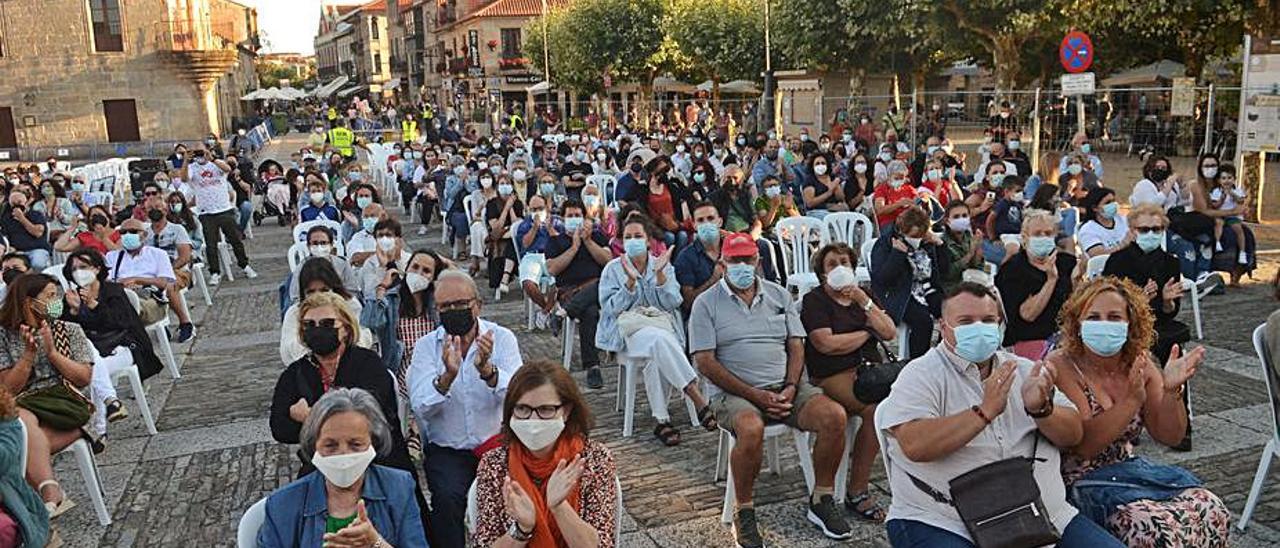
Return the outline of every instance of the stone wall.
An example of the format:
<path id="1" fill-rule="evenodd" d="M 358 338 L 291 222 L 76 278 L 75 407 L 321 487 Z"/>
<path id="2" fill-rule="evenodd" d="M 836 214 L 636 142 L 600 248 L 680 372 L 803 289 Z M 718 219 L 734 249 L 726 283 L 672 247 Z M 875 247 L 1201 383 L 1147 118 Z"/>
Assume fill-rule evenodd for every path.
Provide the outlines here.
<path id="1" fill-rule="evenodd" d="M 87 3 L 83 0 L 16 0 L 0 3 L 0 31 L 4 38 L 5 52 L 0 61 L 0 106 L 12 106 L 19 148 L 41 148 L 40 155 L 55 147 L 107 141 L 107 130 L 101 101 L 108 99 L 134 99 L 137 103 L 140 136 L 144 141 L 190 139 L 202 135 L 207 128 L 196 86 L 183 74 L 181 66 L 167 53 L 166 20 L 169 7 L 165 0 L 120 0 L 125 51 L 95 53 Z M 231 108 L 239 109 L 237 93 Z"/>

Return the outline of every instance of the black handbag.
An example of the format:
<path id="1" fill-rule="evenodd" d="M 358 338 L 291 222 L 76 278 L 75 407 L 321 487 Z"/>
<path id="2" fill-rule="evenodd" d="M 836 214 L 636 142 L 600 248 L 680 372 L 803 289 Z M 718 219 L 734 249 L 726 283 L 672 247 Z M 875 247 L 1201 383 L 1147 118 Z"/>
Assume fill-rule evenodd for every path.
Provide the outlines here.
<path id="1" fill-rule="evenodd" d="M 858 365 L 856 378 L 853 388 L 855 398 L 864 404 L 878 404 L 890 395 L 891 387 L 906 364 L 910 360 L 900 359 L 888 348 L 884 341 L 868 330 L 868 334 L 875 339 L 882 353 L 882 358 L 878 361 L 868 359 L 864 353 L 862 363 Z M 869 353 L 876 352 L 873 347 Z"/>
<path id="2" fill-rule="evenodd" d="M 1056 544 L 1062 536 L 1050 520 L 1042 501 L 1040 491 L 1033 472 L 1034 463 L 1038 460 L 1035 456 L 1039 439 L 1037 433 L 1031 457 L 1013 457 L 982 466 L 955 477 L 949 482 L 951 497 L 947 497 L 913 475 L 908 474 L 913 483 L 936 501 L 955 507 L 977 548 L 1031 548 Z"/>

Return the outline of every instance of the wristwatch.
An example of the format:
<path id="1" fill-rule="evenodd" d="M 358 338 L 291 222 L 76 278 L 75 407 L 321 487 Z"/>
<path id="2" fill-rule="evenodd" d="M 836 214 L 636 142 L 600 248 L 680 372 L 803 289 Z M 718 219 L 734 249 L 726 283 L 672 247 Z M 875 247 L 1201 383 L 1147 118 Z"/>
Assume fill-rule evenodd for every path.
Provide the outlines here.
<path id="1" fill-rule="evenodd" d="M 875 302 L 872 299 L 868 298 L 866 303 L 862 307 L 864 311 L 869 312 L 876 308 Z"/>
<path id="2" fill-rule="evenodd" d="M 526 542 L 532 539 L 533 535 L 533 531 L 526 532 L 521 529 L 518 522 L 514 521 L 506 533 L 514 540 L 520 542 Z"/>

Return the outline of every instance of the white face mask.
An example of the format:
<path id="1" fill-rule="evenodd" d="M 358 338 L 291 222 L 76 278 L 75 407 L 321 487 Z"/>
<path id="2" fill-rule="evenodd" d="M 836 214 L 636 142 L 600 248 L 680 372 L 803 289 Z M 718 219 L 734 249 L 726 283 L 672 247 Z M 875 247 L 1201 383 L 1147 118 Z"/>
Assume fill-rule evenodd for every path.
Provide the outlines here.
<path id="1" fill-rule="evenodd" d="M 312 192 L 309 196 L 312 203 L 318 205 L 324 203 L 325 193 L 323 192 Z"/>
<path id="2" fill-rule="evenodd" d="M 431 281 L 427 277 L 415 272 L 410 272 L 406 275 L 405 280 L 410 292 L 416 293 L 425 289 L 430 285 Z"/>
<path id="3" fill-rule="evenodd" d="M 482 188 L 488 188 L 492 186 L 493 180 L 491 177 L 482 177 L 479 181 Z"/>
<path id="4" fill-rule="evenodd" d="M 537 451 L 547 448 L 557 440 L 565 426 L 564 419 L 560 418 L 546 419 L 531 418 L 527 419 L 517 419 L 513 418 L 510 422 L 510 427 L 522 444 L 531 451 Z"/>
<path id="5" fill-rule="evenodd" d="M 315 245 L 311 245 L 309 249 L 313 257 L 326 257 L 330 255 L 331 250 L 331 246 L 327 244 L 319 244 Z"/>
<path id="6" fill-rule="evenodd" d="M 525 170 L 521 169 L 515 169 L 512 173 L 512 178 L 516 181 L 522 181 L 526 180 L 527 174 Z"/>
<path id="7" fill-rule="evenodd" d="M 854 170 L 856 173 L 863 174 L 867 171 L 867 164 L 859 162 L 854 164 Z"/>
<path id="8" fill-rule="evenodd" d="M 824 175 L 827 173 L 828 166 L 825 164 L 815 164 L 813 167 L 814 173 L 819 176 Z"/>
<path id="9" fill-rule="evenodd" d="M 85 287 L 91 284 L 97 277 L 96 273 L 92 270 L 86 269 L 77 269 L 71 274 L 76 285 L 80 287 Z"/>
<path id="10" fill-rule="evenodd" d="M 311 461 L 314 466 L 325 478 L 328 482 L 340 488 L 348 488 L 363 476 L 369 465 L 374 459 L 377 453 L 371 445 L 364 452 L 325 456 L 316 453 L 312 456 Z"/>
<path id="11" fill-rule="evenodd" d="M 834 268 L 827 273 L 827 284 L 833 289 L 839 290 L 856 284 L 856 280 L 854 272 L 849 266 L 841 265 Z"/>
<path id="12" fill-rule="evenodd" d="M 396 238 L 392 237 L 385 236 L 377 238 L 377 247 L 383 251 L 390 251 L 394 249 L 395 243 L 395 239 Z"/>

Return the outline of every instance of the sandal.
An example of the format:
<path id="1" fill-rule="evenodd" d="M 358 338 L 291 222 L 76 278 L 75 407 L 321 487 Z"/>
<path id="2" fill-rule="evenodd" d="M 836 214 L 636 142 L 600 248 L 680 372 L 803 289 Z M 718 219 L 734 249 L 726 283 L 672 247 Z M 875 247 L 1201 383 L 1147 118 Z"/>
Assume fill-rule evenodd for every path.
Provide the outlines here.
<path id="1" fill-rule="evenodd" d="M 711 409 L 709 403 L 696 411 L 698 422 L 707 432 L 714 432 L 719 428 L 718 421 L 714 413 Z"/>
<path id="2" fill-rule="evenodd" d="M 50 519 L 57 517 L 65 513 L 72 508 L 76 506 L 75 502 L 68 498 L 65 492 L 57 481 L 52 479 L 41 482 L 37 488 L 37 492 L 43 497 L 44 488 L 48 486 L 54 486 L 62 496 L 60 502 L 45 501 L 44 503 Z"/>
<path id="3" fill-rule="evenodd" d="M 681 441 L 679 431 L 677 430 L 668 423 L 658 423 L 654 431 L 654 435 L 666 446 L 670 447 L 678 445 Z"/>
<path id="4" fill-rule="evenodd" d="M 884 521 L 886 516 L 884 509 L 873 499 L 868 491 L 857 494 L 851 494 L 847 496 L 844 504 L 846 508 L 851 511 L 860 518 L 864 520 L 880 523 Z M 871 503 L 868 507 L 862 509 L 863 503 Z"/>

